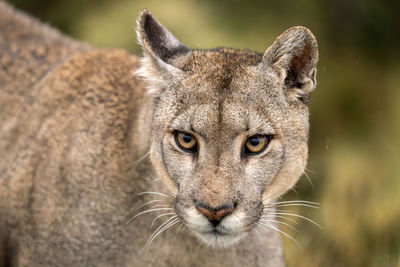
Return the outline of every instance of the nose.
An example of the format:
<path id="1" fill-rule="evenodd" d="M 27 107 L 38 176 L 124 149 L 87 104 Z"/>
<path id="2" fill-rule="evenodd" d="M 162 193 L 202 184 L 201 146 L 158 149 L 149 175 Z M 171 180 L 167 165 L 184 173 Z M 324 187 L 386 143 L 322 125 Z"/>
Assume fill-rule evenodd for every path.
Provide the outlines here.
<path id="1" fill-rule="evenodd" d="M 196 209 L 200 211 L 203 215 L 205 215 L 210 222 L 215 226 L 217 226 L 224 217 L 230 214 L 234 211 L 235 207 L 235 203 L 227 203 L 223 205 L 216 208 L 213 208 L 203 203 L 196 203 Z"/>

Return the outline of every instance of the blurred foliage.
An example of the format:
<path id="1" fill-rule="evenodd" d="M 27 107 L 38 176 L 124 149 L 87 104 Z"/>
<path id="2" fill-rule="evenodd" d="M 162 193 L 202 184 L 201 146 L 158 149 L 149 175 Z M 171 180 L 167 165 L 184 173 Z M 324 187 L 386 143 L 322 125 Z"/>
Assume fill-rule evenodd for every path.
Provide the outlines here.
<path id="1" fill-rule="evenodd" d="M 322 230 L 303 220 L 296 218 L 299 233 L 283 225 L 282 229 L 297 239 L 301 247 L 284 237 L 287 262 L 289 266 L 400 266 L 400 52 L 400 1 L 358 0 L 300 0 L 294 1 L 250 0 L 246 1 L 232 0 L 146 0 L 115 1 L 95 0 L 12 0 L 14 5 L 71 35 L 99 47 L 121 47 L 140 54 L 134 31 L 136 17 L 143 8 L 147 8 L 182 41 L 193 48 L 209 48 L 226 45 L 239 48 L 249 48 L 262 52 L 285 29 L 294 25 L 303 25 L 310 28 L 317 37 L 320 48 L 320 59 L 318 77 L 318 87 L 313 97 L 311 121 L 310 156 L 308 170 L 313 185 L 302 178 L 294 191 L 287 194 L 284 199 L 304 199 L 321 203 L 321 209 L 313 210 L 306 208 L 292 210 L 316 221 L 322 225 Z"/>

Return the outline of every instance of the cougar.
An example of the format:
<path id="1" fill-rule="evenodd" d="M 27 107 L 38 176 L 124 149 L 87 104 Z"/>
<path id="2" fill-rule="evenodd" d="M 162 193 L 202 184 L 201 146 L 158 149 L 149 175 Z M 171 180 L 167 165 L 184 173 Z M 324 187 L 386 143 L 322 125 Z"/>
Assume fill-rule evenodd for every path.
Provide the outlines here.
<path id="1" fill-rule="evenodd" d="M 0 266 L 284 266 L 284 256 L 275 207 L 289 203 L 294 205 L 302 202 L 276 202 L 282 194 L 293 187 L 305 169 L 308 151 L 309 107 L 310 95 L 316 85 L 317 43 L 312 33 L 304 27 L 293 27 L 282 33 L 264 53 L 226 48 L 195 50 L 186 47 L 145 9 L 138 18 L 137 35 L 143 50 L 143 58 L 118 49 L 96 49 L 87 44 L 72 39 L 1 2 L 0 13 Z"/>

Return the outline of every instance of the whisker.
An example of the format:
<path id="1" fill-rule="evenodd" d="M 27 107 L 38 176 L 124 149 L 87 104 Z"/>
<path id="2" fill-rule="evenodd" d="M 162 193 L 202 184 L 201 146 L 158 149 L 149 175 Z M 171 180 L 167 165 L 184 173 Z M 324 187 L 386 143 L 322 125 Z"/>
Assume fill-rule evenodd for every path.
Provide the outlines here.
<path id="1" fill-rule="evenodd" d="M 173 242 L 170 243 L 174 243 L 179 236 L 180 232 L 183 228 L 184 223 L 181 221 L 180 225 L 178 226 L 175 232 L 175 236 L 174 237 Z"/>
<path id="2" fill-rule="evenodd" d="M 178 235 L 183 228 L 184 224 L 182 221 L 181 223 L 177 229 L 176 231 Z"/>
<path id="3" fill-rule="evenodd" d="M 270 208 L 265 208 L 262 210 L 270 212 L 275 212 L 278 210 Z M 286 212 L 292 212 L 289 210 L 279 210 L 277 211 Z"/>
<path id="4" fill-rule="evenodd" d="M 159 235 L 164 232 L 177 223 L 181 221 L 179 220 L 181 219 L 177 218 L 176 219 L 172 221 L 167 225 L 163 227 L 164 228 L 160 230 L 152 239 L 149 244 L 150 245 L 153 240 Z"/>
<path id="5" fill-rule="evenodd" d="M 307 168 L 304 168 L 305 171 L 312 173 L 314 173 L 314 171 Z"/>
<path id="6" fill-rule="evenodd" d="M 141 162 L 148 156 L 150 155 L 150 151 L 147 152 L 147 153 L 137 160 L 133 162 L 131 166 L 128 168 L 128 172 L 129 171 L 137 167 L 140 163 Z"/>
<path id="7" fill-rule="evenodd" d="M 153 220 L 151 224 L 151 228 L 152 228 L 154 224 L 157 220 L 159 218 L 164 217 L 162 216 L 172 215 L 176 215 L 175 211 L 174 213 L 164 213 L 160 215 L 159 215 Z"/>
<path id="8" fill-rule="evenodd" d="M 173 216 L 170 218 L 159 227 L 152 235 L 147 242 L 144 248 L 145 251 L 147 251 L 147 249 L 155 238 L 163 232 L 165 231 L 172 226 L 180 221 L 180 219 L 175 217 L 176 216 Z M 162 227 L 161 229 L 159 228 Z"/>
<path id="9" fill-rule="evenodd" d="M 281 212 L 276 212 L 277 215 L 284 215 L 298 217 L 308 221 L 315 225 L 321 229 L 323 228 L 319 225 L 319 224 L 308 218 L 301 215 L 291 213 Z"/>
<path id="10" fill-rule="evenodd" d="M 260 225 L 263 226 L 268 227 L 280 233 L 294 241 L 299 247 L 301 247 L 300 245 L 293 237 L 286 233 L 268 224 L 264 224 L 259 222 Z"/>
<path id="11" fill-rule="evenodd" d="M 301 203 L 315 205 L 320 205 L 320 203 L 316 202 L 309 201 L 303 200 L 294 200 L 290 201 L 282 201 L 273 203 L 272 205 L 277 204 L 281 204 L 296 203 Z"/>
<path id="12" fill-rule="evenodd" d="M 306 171 L 305 169 L 303 173 L 311 185 L 312 190 L 314 187 L 312 182 L 309 176 Z"/>
<path id="13" fill-rule="evenodd" d="M 293 188 L 289 189 L 294 192 L 296 195 L 297 196 L 299 196 L 298 192 Z"/>
<path id="14" fill-rule="evenodd" d="M 159 178 L 160 177 L 156 177 L 151 171 L 148 171 L 146 174 L 146 178 L 143 178 L 143 180 L 147 182 L 152 183 L 156 182 Z"/>
<path id="15" fill-rule="evenodd" d="M 150 201 L 142 205 L 135 209 L 135 211 L 136 211 L 144 207 L 145 206 L 155 202 L 161 202 L 165 200 L 153 200 L 151 201 Z"/>
<path id="16" fill-rule="evenodd" d="M 155 205 L 149 208 L 151 208 L 151 209 L 155 208 L 164 207 L 171 207 L 171 208 L 173 207 L 169 204 L 157 204 L 159 205 Z"/>
<path id="17" fill-rule="evenodd" d="M 158 192 L 152 192 L 148 191 L 150 192 L 143 192 L 136 194 L 140 196 L 140 195 L 151 194 L 158 195 L 162 196 L 169 197 L 173 198 L 173 196 Z"/>
<path id="18" fill-rule="evenodd" d="M 158 227 L 150 236 L 148 240 L 148 241 L 161 229 L 172 220 L 174 220 L 179 216 L 175 215 L 172 215 L 174 216 L 171 216 Z M 148 243 L 147 241 L 146 244 Z"/>
<path id="19" fill-rule="evenodd" d="M 318 209 L 321 207 L 313 205 L 309 204 L 297 203 L 292 203 L 290 204 L 284 204 L 268 205 L 264 206 L 267 207 L 275 207 L 292 206 L 301 206 L 313 208 Z"/>
<path id="20" fill-rule="evenodd" d="M 296 224 L 296 225 L 300 224 L 296 221 L 294 220 L 293 219 L 278 215 L 274 214 L 274 217 L 279 218 L 285 219 L 291 222 Z"/>
<path id="21" fill-rule="evenodd" d="M 175 210 L 172 208 L 155 208 L 157 209 L 152 209 L 143 211 L 135 215 L 126 222 L 129 223 L 137 217 L 141 215 L 146 213 L 155 211 L 168 210 Z"/>
<path id="22" fill-rule="evenodd" d="M 149 174 L 153 182 L 157 181 L 161 178 L 160 177 L 156 177 L 153 173 L 149 172 L 151 173 Z"/>
<path id="23" fill-rule="evenodd" d="M 270 219 L 266 219 L 260 218 L 260 221 L 267 222 L 274 222 L 279 223 L 285 225 L 294 230 L 297 232 L 298 232 L 300 231 L 296 228 L 287 223 L 277 220 Z"/>
<path id="24" fill-rule="evenodd" d="M 293 203 L 291 204 L 279 204 L 275 206 L 278 207 L 282 207 L 297 206 L 301 206 L 310 208 L 314 209 L 318 209 L 320 208 L 319 206 L 315 206 L 307 204 L 299 203 Z"/>

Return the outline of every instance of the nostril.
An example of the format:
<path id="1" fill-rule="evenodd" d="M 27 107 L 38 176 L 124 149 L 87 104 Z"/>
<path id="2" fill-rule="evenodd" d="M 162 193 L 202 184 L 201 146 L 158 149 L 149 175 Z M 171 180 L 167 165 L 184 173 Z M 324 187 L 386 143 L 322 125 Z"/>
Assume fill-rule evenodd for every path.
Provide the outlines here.
<path id="1" fill-rule="evenodd" d="M 215 219 L 213 217 L 213 213 L 211 209 L 209 207 L 202 203 L 197 203 L 196 205 L 196 209 L 202 213 L 204 215 L 210 220 L 211 220 Z"/>
<path id="2" fill-rule="evenodd" d="M 203 203 L 196 203 L 196 209 L 200 211 L 203 215 L 205 215 L 210 222 L 215 226 L 217 226 L 222 219 L 233 212 L 236 206 L 236 203 L 228 203 L 223 205 L 216 208 L 213 208 Z"/>

